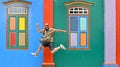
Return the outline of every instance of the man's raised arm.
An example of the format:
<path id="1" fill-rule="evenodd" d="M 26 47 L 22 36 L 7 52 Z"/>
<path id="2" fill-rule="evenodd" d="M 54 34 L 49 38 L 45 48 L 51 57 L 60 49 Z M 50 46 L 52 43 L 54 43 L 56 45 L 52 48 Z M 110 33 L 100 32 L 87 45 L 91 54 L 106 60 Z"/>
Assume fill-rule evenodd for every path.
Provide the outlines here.
<path id="1" fill-rule="evenodd" d="M 67 32 L 67 30 L 55 29 L 54 28 L 55 32 Z"/>
<path id="2" fill-rule="evenodd" d="M 42 33 L 43 31 L 44 30 L 40 30 L 38 26 L 38 23 L 36 23 L 36 28 L 39 33 Z"/>

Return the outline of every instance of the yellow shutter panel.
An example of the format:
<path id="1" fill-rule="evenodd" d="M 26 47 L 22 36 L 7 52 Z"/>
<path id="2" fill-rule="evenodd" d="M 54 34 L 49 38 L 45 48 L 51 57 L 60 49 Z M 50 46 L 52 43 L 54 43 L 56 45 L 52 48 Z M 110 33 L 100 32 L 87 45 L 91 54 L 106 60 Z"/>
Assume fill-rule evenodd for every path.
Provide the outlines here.
<path id="1" fill-rule="evenodd" d="M 19 18 L 19 30 L 25 30 L 25 18 Z"/>

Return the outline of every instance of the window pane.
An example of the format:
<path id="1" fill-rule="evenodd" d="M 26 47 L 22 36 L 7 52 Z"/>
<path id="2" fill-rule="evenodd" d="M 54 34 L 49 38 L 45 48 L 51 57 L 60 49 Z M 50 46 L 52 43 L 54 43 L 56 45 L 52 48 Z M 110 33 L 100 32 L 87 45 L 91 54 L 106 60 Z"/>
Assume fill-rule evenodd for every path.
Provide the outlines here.
<path id="1" fill-rule="evenodd" d="M 84 11 L 79 11 L 80 14 L 84 13 L 82 12 Z"/>
<path id="2" fill-rule="evenodd" d="M 82 8 L 79 8 L 79 10 L 82 10 Z"/>
<path id="3" fill-rule="evenodd" d="M 11 17 L 10 20 L 10 30 L 15 30 L 16 25 L 16 21 L 15 17 Z"/>
<path id="4" fill-rule="evenodd" d="M 86 46 L 86 40 L 87 42 L 86 38 L 87 40 L 86 35 L 86 33 L 81 33 L 80 37 L 82 38 L 80 38 L 81 42 L 80 40 L 81 44 L 80 46 Z"/>
<path id="5" fill-rule="evenodd" d="M 85 7 L 83 10 L 87 10 Z"/>
<path id="6" fill-rule="evenodd" d="M 77 40 L 78 42 L 77 36 L 78 38 L 77 33 L 70 33 L 70 46 L 77 46 Z"/>
<path id="7" fill-rule="evenodd" d="M 77 31 L 78 29 L 77 30 L 78 26 L 78 24 L 77 20 L 78 22 L 78 17 L 70 17 L 70 31 Z"/>
<path id="8" fill-rule="evenodd" d="M 78 10 L 78 8 L 75 8 L 75 10 Z"/>
<path id="9" fill-rule="evenodd" d="M 19 18 L 19 30 L 25 30 L 25 18 Z"/>
<path id="10" fill-rule="evenodd" d="M 10 46 L 16 46 L 16 33 L 12 32 L 10 34 Z"/>
<path id="11" fill-rule="evenodd" d="M 87 30 L 86 25 L 87 27 L 87 22 L 86 18 L 80 18 L 80 30 L 85 30 L 86 31 Z"/>
<path id="12" fill-rule="evenodd" d="M 70 11 L 70 14 L 73 14 L 73 11 Z"/>
<path id="13" fill-rule="evenodd" d="M 19 33 L 19 46 L 25 46 L 25 33 Z"/>
<path id="14" fill-rule="evenodd" d="M 78 11 L 74 11 L 75 14 L 79 12 Z"/>
<path id="15" fill-rule="evenodd" d="M 72 10 L 73 10 L 73 8 L 69 9 Z"/>
<path id="16" fill-rule="evenodd" d="M 85 11 L 83 12 L 87 14 L 87 11 Z"/>

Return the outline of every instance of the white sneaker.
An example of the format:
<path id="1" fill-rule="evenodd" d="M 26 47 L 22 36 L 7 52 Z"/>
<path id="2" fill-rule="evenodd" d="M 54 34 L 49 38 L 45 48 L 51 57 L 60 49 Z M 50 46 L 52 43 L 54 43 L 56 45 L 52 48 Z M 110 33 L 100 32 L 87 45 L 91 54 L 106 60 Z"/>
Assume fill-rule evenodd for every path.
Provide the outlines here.
<path id="1" fill-rule="evenodd" d="M 66 48 L 61 44 L 60 43 L 60 48 L 64 50 L 66 50 Z"/>
<path id="2" fill-rule="evenodd" d="M 37 57 L 36 53 L 31 52 L 31 55 L 35 56 L 36 57 Z"/>

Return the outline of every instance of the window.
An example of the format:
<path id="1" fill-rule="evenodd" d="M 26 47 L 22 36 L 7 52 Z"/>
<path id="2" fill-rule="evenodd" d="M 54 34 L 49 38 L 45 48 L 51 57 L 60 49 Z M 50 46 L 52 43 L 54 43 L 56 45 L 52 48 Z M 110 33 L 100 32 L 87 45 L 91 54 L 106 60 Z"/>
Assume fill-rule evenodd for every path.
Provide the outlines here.
<path id="1" fill-rule="evenodd" d="M 8 8 L 8 14 L 27 14 L 27 8 L 23 7 L 12 7 Z"/>
<path id="2" fill-rule="evenodd" d="M 69 10 L 69 14 L 88 14 L 88 9 L 87 8 L 79 7 L 73 7 L 75 8 L 70 8 Z"/>
<path id="3" fill-rule="evenodd" d="M 9 16 L 8 27 L 8 46 L 7 44 L 8 48 L 13 49 L 23 49 L 27 48 L 27 30 L 26 25 L 27 27 L 27 21 L 26 23 L 27 20 L 25 16 Z"/>
<path id="4" fill-rule="evenodd" d="M 79 7 L 73 7 L 68 9 L 69 15 L 69 48 L 73 48 L 82 49 L 80 48 L 84 49 L 88 49 L 89 47 L 89 34 L 88 36 L 89 33 L 89 29 L 88 31 L 89 24 L 88 26 L 89 22 L 88 20 L 89 18 L 88 12 L 89 14 L 88 9 L 89 8 Z"/>
<path id="5" fill-rule="evenodd" d="M 6 6 L 7 7 L 6 12 L 6 48 L 9 49 L 13 49 L 11 50 L 18 49 L 22 50 L 26 49 L 24 50 L 28 49 L 28 20 L 29 16 L 28 18 L 29 14 L 28 16 L 29 12 L 29 7 L 31 3 L 32 2 L 25 2 L 21 0 L 21 1 L 22 2 L 13 2 L 13 0 L 12 1 L 4 2 L 4 3 Z M 16 0 L 16 1 L 20 1 L 20 0 Z"/>

